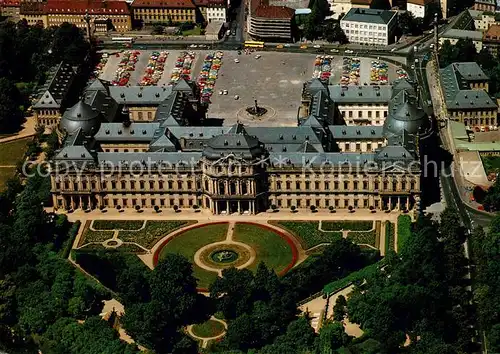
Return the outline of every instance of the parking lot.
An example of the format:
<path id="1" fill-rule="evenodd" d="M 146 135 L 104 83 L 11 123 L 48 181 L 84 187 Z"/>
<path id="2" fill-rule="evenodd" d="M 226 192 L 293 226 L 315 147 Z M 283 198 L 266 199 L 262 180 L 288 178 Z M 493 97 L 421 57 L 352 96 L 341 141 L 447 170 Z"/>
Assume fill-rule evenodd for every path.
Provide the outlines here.
<path id="1" fill-rule="evenodd" d="M 217 118 L 222 119 L 224 125 L 231 125 L 241 120 L 246 125 L 291 126 L 297 125 L 297 113 L 301 100 L 301 95 L 303 83 L 312 78 L 315 71 L 315 63 L 318 59 L 316 54 L 304 53 L 255 52 L 248 54 L 235 51 L 224 51 L 222 63 L 215 83 L 215 87 L 207 115 L 208 118 Z M 144 75 L 152 50 L 138 50 L 138 56 L 134 71 L 131 72 L 128 85 L 138 85 Z M 178 57 L 185 51 L 177 50 L 168 50 L 168 55 L 164 64 L 164 70 L 157 84 L 159 86 L 168 85 Z M 328 56 L 330 65 L 329 84 L 340 84 L 345 63 L 343 56 Z M 371 79 L 371 68 L 375 59 L 365 58 L 359 58 L 359 73 L 358 85 L 374 83 Z M 115 74 L 123 52 L 118 57 L 110 52 L 108 60 L 102 71 L 100 78 L 110 81 L 115 80 Z M 193 50 L 194 59 L 191 65 L 190 75 L 192 80 L 196 80 L 200 74 L 205 56 L 214 51 L 202 50 Z M 268 113 L 263 118 L 255 119 L 247 115 L 245 109 L 253 105 L 256 99 L 258 105 L 268 109 Z M 387 80 L 389 84 L 398 77 L 397 67 L 388 63 L 387 70 Z M 220 95 L 220 91 L 228 93 Z"/>

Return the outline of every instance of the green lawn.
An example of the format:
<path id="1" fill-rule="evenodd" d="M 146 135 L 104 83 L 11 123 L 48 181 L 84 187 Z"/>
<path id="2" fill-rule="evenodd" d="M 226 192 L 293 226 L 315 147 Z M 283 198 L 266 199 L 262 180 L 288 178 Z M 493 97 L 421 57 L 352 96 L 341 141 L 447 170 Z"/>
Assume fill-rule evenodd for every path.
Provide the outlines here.
<path id="1" fill-rule="evenodd" d="M 209 320 L 201 324 L 199 324 L 193 325 L 192 330 L 194 334 L 200 337 L 207 338 L 209 338 L 217 336 L 221 334 L 225 331 L 225 327 L 224 326 L 221 322 L 213 320 Z"/>
<path id="2" fill-rule="evenodd" d="M 168 253 L 175 253 L 183 255 L 193 263 L 195 251 L 208 244 L 224 240 L 227 236 L 228 224 L 216 224 L 214 225 L 208 225 L 190 230 L 187 231 L 176 237 L 166 244 L 166 246 L 162 249 L 159 257 L 162 258 Z M 198 280 L 198 287 L 206 288 L 217 278 L 217 273 L 204 270 L 193 264 L 194 275 Z"/>
<path id="3" fill-rule="evenodd" d="M 201 35 L 201 27 L 197 26 L 196 25 L 193 29 L 182 31 L 182 35 L 184 36 Z"/>
<path id="4" fill-rule="evenodd" d="M 137 220 L 94 220 L 92 225 L 94 229 L 99 230 L 116 230 L 114 229 L 123 230 L 136 230 L 140 229 L 143 225 L 145 221 Z"/>
<path id="5" fill-rule="evenodd" d="M 345 220 L 341 221 L 322 221 L 322 229 L 325 231 L 340 231 L 344 230 L 355 231 L 367 231 L 373 229 L 373 221 L 358 221 Z"/>
<path id="6" fill-rule="evenodd" d="M 290 245 L 276 233 L 270 230 L 254 225 L 240 223 L 236 223 L 233 239 L 250 245 L 256 251 L 256 261 L 248 268 L 252 270 L 256 270 L 258 265 L 262 260 L 269 268 L 273 269 L 278 273 L 284 270 L 292 261 L 293 257 Z"/>
<path id="7" fill-rule="evenodd" d="M 319 222 L 305 221 L 296 221 L 292 222 L 286 221 L 281 221 L 274 224 L 278 226 L 283 228 L 287 230 L 296 236 L 300 241 L 303 246 L 306 250 L 312 247 L 322 243 L 328 243 L 338 239 L 342 237 L 342 232 L 323 232 L 318 230 Z"/>
<path id="8" fill-rule="evenodd" d="M 381 260 L 378 262 L 370 265 L 364 268 L 354 272 L 350 274 L 346 277 L 339 279 L 328 284 L 324 287 L 323 292 L 327 294 L 332 294 L 345 287 L 352 283 L 359 283 L 363 282 L 366 278 L 370 278 L 379 271 L 383 264 Z"/>
<path id="9" fill-rule="evenodd" d="M 27 149 L 27 145 L 33 138 L 26 138 L 17 140 L 0 144 L 0 165 L 7 166 L 7 165 L 14 166 L 21 160 L 22 160 Z"/>
<path id="10" fill-rule="evenodd" d="M 180 220 L 178 221 L 147 221 L 145 227 L 139 231 L 120 231 L 118 237 L 125 242 L 134 242 L 148 249 L 150 249 L 161 239 L 173 231 L 181 227 L 189 225 L 192 222 Z M 142 221 L 134 221 L 130 220 L 131 226 L 137 226 Z"/>

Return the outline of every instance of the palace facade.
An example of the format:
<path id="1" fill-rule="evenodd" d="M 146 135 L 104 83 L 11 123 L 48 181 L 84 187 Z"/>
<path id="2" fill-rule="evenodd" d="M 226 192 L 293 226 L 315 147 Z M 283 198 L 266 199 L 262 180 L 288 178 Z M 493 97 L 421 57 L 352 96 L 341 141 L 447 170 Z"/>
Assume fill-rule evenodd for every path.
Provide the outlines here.
<path id="1" fill-rule="evenodd" d="M 150 121 L 130 119 L 128 108 L 110 96 L 110 86 L 98 80 L 89 86 L 82 100 L 65 112 L 60 122 L 60 131 L 64 136 L 64 144 L 51 162 L 51 176 L 53 203 L 58 209 L 127 208 L 202 208 L 217 214 L 262 212 L 274 206 L 278 208 L 329 208 L 411 209 L 419 204 L 421 168 L 418 145 L 432 135 L 430 121 L 419 105 L 414 89 L 403 89 L 404 85 L 394 85 L 384 126 L 339 125 L 335 100 L 331 99 L 330 88 L 324 83 L 316 79 L 306 83 L 297 127 L 250 127 L 238 123 L 232 126 L 205 126 L 195 86 L 182 80 L 169 91 Z M 85 97 L 98 96 L 113 109 L 106 111 Z"/>

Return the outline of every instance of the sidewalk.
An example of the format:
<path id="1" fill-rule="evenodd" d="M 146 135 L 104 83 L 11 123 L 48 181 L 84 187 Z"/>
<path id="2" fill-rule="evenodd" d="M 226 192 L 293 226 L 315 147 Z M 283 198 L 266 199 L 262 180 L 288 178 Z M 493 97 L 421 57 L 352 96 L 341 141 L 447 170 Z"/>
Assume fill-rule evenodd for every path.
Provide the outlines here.
<path id="1" fill-rule="evenodd" d="M 34 117 L 26 117 L 26 121 L 23 125 L 23 129 L 15 135 L 3 138 L 0 138 L 0 143 L 4 143 L 29 137 L 35 135 L 35 128 L 36 124 L 35 119 Z"/>
<path id="2" fill-rule="evenodd" d="M 192 209 L 182 209 L 178 212 L 173 211 L 171 208 L 165 209 L 159 213 L 155 213 L 154 209 L 148 208 L 138 212 L 133 209 L 124 209 L 120 212 L 115 209 L 106 209 L 104 213 L 99 210 L 94 210 L 87 212 L 81 210 L 77 210 L 71 213 L 63 212 L 58 213 L 67 215 L 69 221 L 73 221 L 79 220 L 83 223 L 87 220 L 192 220 L 196 220 L 200 222 L 221 221 L 251 221 L 292 220 L 296 221 L 303 220 L 309 221 L 330 220 L 376 220 L 397 222 L 397 217 L 402 213 L 398 211 L 392 211 L 388 213 L 381 211 L 373 213 L 368 210 L 357 210 L 353 212 L 341 209 L 334 213 L 327 211 L 312 212 L 308 209 L 298 209 L 298 211 L 293 213 L 287 209 L 282 209 L 275 212 L 264 212 L 254 215 L 237 214 L 223 215 L 225 214 L 213 215 L 209 210 L 203 210 L 196 212 Z M 47 212 L 54 212 L 52 207 L 45 208 Z"/>

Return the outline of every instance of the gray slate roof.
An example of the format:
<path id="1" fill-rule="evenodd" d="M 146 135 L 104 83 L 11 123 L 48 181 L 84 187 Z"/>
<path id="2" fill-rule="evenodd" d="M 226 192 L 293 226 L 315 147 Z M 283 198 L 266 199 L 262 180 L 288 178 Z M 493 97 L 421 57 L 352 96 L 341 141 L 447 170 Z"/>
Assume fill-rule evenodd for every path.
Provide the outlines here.
<path id="1" fill-rule="evenodd" d="M 128 87 L 112 86 L 108 88 L 111 96 L 118 104 L 150 105 L 158 105 L 165 100 L 172 91 L 172 87 L 148 86 L 132 86 Z"/>
<path id="2" fill-rule="evenodd" d="M 159 123 L 155 122 L 151 122 L 143 123 L 133 122 L 129 127 L 125 127 L 122 123 L 102 123 L 100 128 L 95 137 L 96 140 L 101 143 L 106 143 L 123 141 L 149 144 L 153 138 L 155 132 L 159 127 Z"/>
<path id="3" fill-rule="evenodd" d="M 133 164 L 139 166 L 141 162 L 144 166 L 159 165 L 164 164 L 165 168 L 172 167 L 176 165 L 187 167 L 196 165 L 202 156 L 202 152 L 153 152 L 131 153 L 127 153 L 115 152 L 111 153 L 105 152 L 100 152 L 98 155 L 98 160 L 100 164 L 109 163 L 114 165 L 115 167 L 121 164 L 124 167 L 133 162 Z"/>
<path id="4" fill-rule="evenodd" d="M 59 109 L 71 86 L 75 73 L 72 67 L 68 63 L 62 62 L 50 70 L 48 74 L 48 78 L 43 86 L 38 89 L 39 94 L 37 102 L 32 107 L 40 109 L 45 108 L 54 108 Z"/>
<path id="5" fill-rule="evenodd" d="M 335 140 L 352 140 L 375 139 L 383 139 L 383 126 L 347 126 L 333 125 L 328 127 L 332 133 Z"/>
<path id="6" fill-rule="evenodd" d="M 328 153 L 306 152 L 298 153 L 300 152 L 277 152 L 275 153 L 270 153 L 269 158 L 269 162 L 273 167 L 278 168 L 295 167 L 303 166 L 306 167 L 307 165 L 314 166 L 323 166 L 327 169 L 331 166 L 336 167 L 340 167 L 345 164 L 347 166 L 362 166 L 368 163 L 374 163 L 375 154 L 371 153 Z"/>
<path id="7" fill-rule="evenodd" d="M 482 39 L 483 33 L 479 31 L 469 30 L 451 29 L 447 29 L 441 36 L 441 38 L 445 39 L 449 38 L 454 39 L 471 39 L 474 41 L 482 41 Z"/>
<path id="8" fill-rule="evenodd" d="M 396 12 L 388 10 L 363 9 L 358 8 L 352 8 L 340 21 L 351 21 L 368 23 L 373 24 L 388 24 L 395 15 L 396 17 Z"/>
<path id="9" fill-rule="evenodd" d="M 392 88 L 389 86 L 353 86 L 331 85 L 329 87 L 331 99 L 338 104 L 363 103 L 388 103 L 391 97 Z"/>

